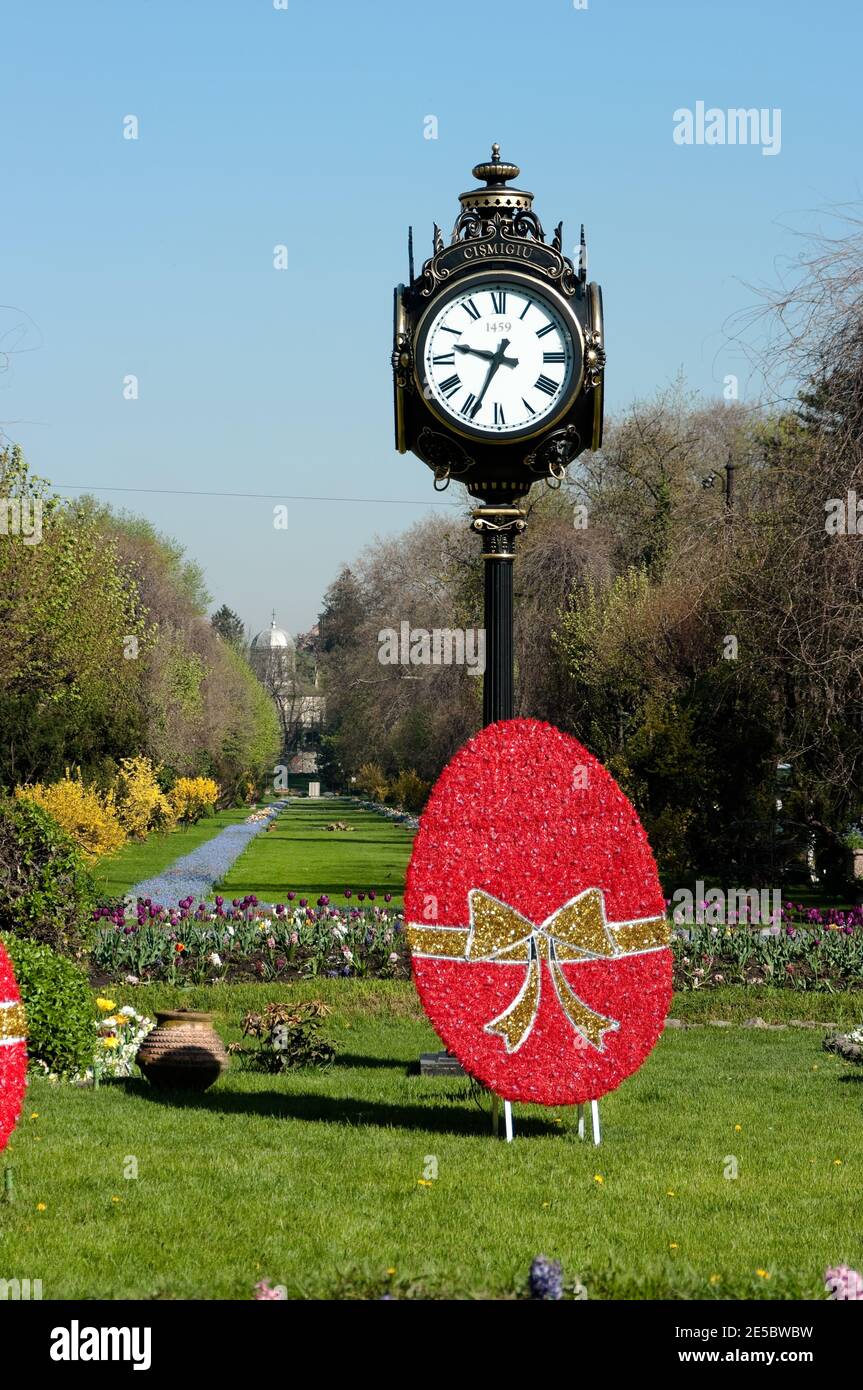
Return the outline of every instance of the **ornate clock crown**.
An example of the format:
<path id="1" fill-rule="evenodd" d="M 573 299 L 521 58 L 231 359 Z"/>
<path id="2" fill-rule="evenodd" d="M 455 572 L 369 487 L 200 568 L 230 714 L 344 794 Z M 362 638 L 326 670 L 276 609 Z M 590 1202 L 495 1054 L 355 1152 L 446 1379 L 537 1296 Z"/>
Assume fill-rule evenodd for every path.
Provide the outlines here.
<path id="1" fill-rule="evenodd" d="M 499 143 L 492 144 L 491 160 L 476 164 L 472 171 L 474 177 L 485 181 L 486 186 L 462 193 L 458 196 L 463 210 L 474 209 L 490 212 L 496 211 L 505 215 L 506 211 L 527 210 L 532 207 L 533 193 L 508 187 L 509 181 L 518 177 L 520 172 L 519 166 L 501 160 Z"/>

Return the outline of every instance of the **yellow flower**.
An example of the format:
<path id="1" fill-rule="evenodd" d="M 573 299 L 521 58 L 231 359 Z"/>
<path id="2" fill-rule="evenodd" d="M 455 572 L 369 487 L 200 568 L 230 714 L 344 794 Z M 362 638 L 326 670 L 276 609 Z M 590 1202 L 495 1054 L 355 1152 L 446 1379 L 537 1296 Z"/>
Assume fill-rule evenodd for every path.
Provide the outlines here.
<path id="1" fill-rule="evenodd" d="M 675 1197 L 676 1193 L 672 1190 L 668 1190 L 666 1195 L 670 1197 Z"/>
<path id="2" fill-rule="evenodd" d="M 735 1127 L 735 1132 L 740 1132 L 742 1131 L 742 1127 L 740 1124 L 736 1124 Z"/>
<path id="3" fill-rule="evenodd" d="M 386 1270 L 387 1276 L 391 1276 L 395 1275 L 396 1271 L 395 1267 L 391 1267 Z"/>
<path id="4" fill-rule="evenodd" d="M 119 1039 L 115 1036 L 105 1036 L 102 1040 L 103 1046 L 110 1049 L 116 1048 L 119 1044 Z"/>
<path id="5" fill-rule="evenodd" d="M 97 997 L 96 1002 L 96 1007 L 105 1012 L 109 1012 L 115 1009 L 115 1001 L 101 997 Z"/>
<path id="6" fill-rule="evenodd" d="M 37 1118 L 39 1118 L 39 1112 L 32 1112 L 29 1119 L 33 1120 Z"/>
<path id="7" fill-rule="evenodd" d="M 41 1212 L 47 1209 L 45 1202 L 41 1202 L 37 1204 L 36 1209 Z"/>
<path id="8" fill-rule="evenodd" d="M 600 1185 L 604 1184 L 604 1177 L 600 1174 L 594 1175 L 594 1181 Z"/>
<path id="9" fill-rule="evenodd" d="M 432 1186 L 433 1184 L 432 1180 L 428 1180 L 423 1178 L 417 1179 L 418 1185 L 428 1186 Z"/>
<path id="10" fill-rule="evenodd" d="M 670 1250 L 674 1250 L 678 1248 L 678 1243 L 674 1242 L 676 1243 L 671 1243 L 669 1244 L 669 1248 Z"/>
<path id="11" fill-rule="evenodd" d="M 767 1270 L 758 1268 L 755 1272 L 758 1276 L 763 1279 L 769 1280 L 771 1276 Z"/>
<path id="12" fill-rule="evenodd" d="M 842 1162 L 843 1161 L 837 1158 L 838 1159 L 834 1159 L 834 1166 L 841 1166 Z"/>
<path id="13" fill-rule="evenodd" d="M 709 1280 L 710 1285 L 716 1285 L 721 1282 L 721 1276 L 715 1273 L 710 1275 Z"/>
<path id="14" fill-rule="evenodd" d="M 112 1199 L 111 1199 L 113 1203 L 119 1203 L 122 1199 L 118 1196 L 112 1196 Z"/>

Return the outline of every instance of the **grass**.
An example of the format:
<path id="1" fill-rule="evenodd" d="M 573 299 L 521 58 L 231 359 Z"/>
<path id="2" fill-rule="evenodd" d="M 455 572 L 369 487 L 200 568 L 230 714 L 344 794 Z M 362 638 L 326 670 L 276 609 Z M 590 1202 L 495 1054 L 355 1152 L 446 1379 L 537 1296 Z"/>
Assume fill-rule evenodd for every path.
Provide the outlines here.
<path id="1" fill-rule="evenodd" d="M 117 854 L 99 861 L 95 870 L 95 877 L 102 892 L 109 898 L 119 898 L 129 891 L 131 887 L 162 872 L 177 860 L 211 839 L 227 826 L 245 820 L 251 812 L 249 807 L 221 810 L 211 817 L 205 817 L 194 825 L 159 834 L 152 834 L 144 841 L 129 841 Z"/>
<path id="2" fill-rule="evenodd" d="M 788 1023 L 791 1019 L 858 1027 L 863 1021 L 863 991 L 843 991 L 824 992 L 779 988 L 767 985 L 739 986 L 732 985 L 694 991 L 682 991 L 675 994 L 671 1012 L 672 1016 L 693 1023 L 722 1020 L 740 1023 L 758 1016 L 768 1023 Z"/>
<path id="3" fill-rule="evenodd" d="M 204 1097 L 163 1096 L 137 1081 L 104 1085 L 96 1092 L 34 1081 L 5 1161 L 14 1164 L 17 1203 L 0 1207 L 0 1278 L 42 1278 L 45 1298 L 247 1298 L 259 1278 L 286 1285 L 289 1296 L 468 1295 L 511 1296 L 539 1251 L 561 1259 L 568 1279 L 581 1278 L 591 1298 L 694 1297 L 698 1298 L 823 1297 L 822 1271 L 832 1263 L 862 1266 L 860 1126 L 863 1084 L 842 1062 L 821 1052 L 818 1032 L 701 1028 L 668 1032 L 642 1070 L 601 1103 L 603 1146 L 577 1142 L 574 1112 L 516 1106 L 516 1144 L 497 1143 L 465 1080 L 426 1079 L 408 1073 L 420 1051 L 437 1045 L 410 985 L 398 982 L 321 980 L 290 986 L 239 986 L 179 991 L 157 985 L 113 995 L 150 1011 L 179 1002 L 215 1009 L 223 1036 L 237 1037 L 241 1013 L 270 999 L 325 998 L 335 1006 L 325 1030 L 337 1047 L 337 1064 L 327 1072 L 303 1070 L 279 1078 L 231 1071 Z M 123 1179 L 135 1159 L 138 1179 Z"/>
<path id="4" fill-rule="evenodd" d="M 264 902 L 283 902 L 289 889 L 313 902 L 324 892 L 332 897 L 334 904 L 345 905 L 344 888 L 352 888 L 356 905 L 356 891 L 374 889 L 381 900 L 386 891 L 392 892 L 392 905 L 401 905 L 405 872 L 415 833 L 373 812 L 360 810 L 350 801 L 333 798 L 324 801 L 296 799 L 275 823 L 275 828 L 258 836 L 241 855 L 217 887 L 228 899 L 254 893 Z M 349 831 L 327 832 L 325 826 L 339 820 L 352 827 Z"/>

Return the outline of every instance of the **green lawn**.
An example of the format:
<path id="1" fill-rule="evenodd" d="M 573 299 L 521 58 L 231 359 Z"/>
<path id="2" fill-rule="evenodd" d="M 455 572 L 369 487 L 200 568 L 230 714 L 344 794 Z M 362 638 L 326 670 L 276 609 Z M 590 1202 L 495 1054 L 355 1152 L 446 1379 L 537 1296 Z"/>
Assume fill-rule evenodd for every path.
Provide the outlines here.
<path id="1" fill-rule="evenodd" d="M 95 876 L 101 890 L 110 898 L 123 896 L 134 885 L 160 873 L 174 862 L 212 838 L 227 826 L 245 820 L 251 812 L 249 807 L 220 811 L 190 827 L 176 829 L 167 833 L 150 835 L 145 841 L 130 841 L 115 855 L 99 861 L 95 869 Z"/>
<path id="2" fill-rule="evenodd" d="M 323 800 L 293 800 L 277 820 L 275 828 L 256 837 L 217 887 L 228 898 L 254 893 L 264 902 L 283 902 L 289 889 L 314 901 L 321 893 L 328 893 L 336 904 L 344 905 L 344 888 L 353 889 L 355 904 L 357 890 L 375 889 L 380 900 L 385 892 L 391 892 L 393 905 L 402 903 L 404 877 L 415 833 L 373 812 L 359 810 L 352 801 L 331 798 Z M 325 825 L 343 820 L 352 830 L 327 832 Z"/>
<path id="3" fill-rule="evenodd" d="M 114 994 L 150 1010 L 179 1001 L 216 1010 L 223 1035 L 236 1038 L 242 1011 L 273 998 L 323 997 L 336 1005 L 325 1026 L 339 1056 L 330 1072 L 303 1070 L 278 1078 L 231 1072 L 200 1098 L 165 1097 L 137 1080 L 86 1091 L 35 1080 L 4 1162 L 14 1164 L 16 1205 L 0 1205 L 0 1278 L 42 1278 L 45 1298 L 247 1298 L 259 1278 L 285 1284 L 290 1295 L 467 1294 L 508 1295 L 518 1286 L 538 1251 L 562 1259 L 567 1278 L 583 1280 L 590 1297 L 823 1297 L 822 1270 L 840 1261 L 863 1268 L 860 1076 L 821 1051 L 818 1030 L 763 1031 L 704 1027 L 668 1032 L 642 1070 L 601 1103 L 603 1145 L 577 1142 L 574 1112 L 515 1106 L 517 1139 L 512 1147 L 490 1138 L 487 1112 L 474 1103 L 466 1081 L 422 1079 L 408 1070 L 420 1050 L 436 1045 L 410 985 L 395 982 L 322 980 L 291 986 L 238 986 L 180 992 L 156 986 Z M 123 1179 L 132 1157 L 138 1162 L 137 1180 Z"/>

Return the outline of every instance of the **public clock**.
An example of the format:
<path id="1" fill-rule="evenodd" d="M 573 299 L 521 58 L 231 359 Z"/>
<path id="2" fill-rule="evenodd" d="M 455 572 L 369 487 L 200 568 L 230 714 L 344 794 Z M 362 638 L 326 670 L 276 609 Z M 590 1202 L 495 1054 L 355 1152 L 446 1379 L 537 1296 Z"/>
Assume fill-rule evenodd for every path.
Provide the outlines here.
<path id="1" fill-rule="evenodd" d="M 417 324 L 414 362 L 417 384 L 430 410 L 448 427 L 463 436 L 492 443 L 507 443 L 543 432 L 568 411 L 582 386 L 584 347 L 581 325 L 561 295 L 529 276 L 512 272 L 499 274 L 483 273 L 463 277 L 429 306 Z"/>

